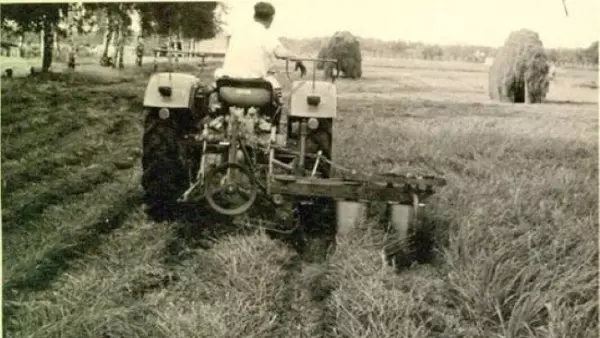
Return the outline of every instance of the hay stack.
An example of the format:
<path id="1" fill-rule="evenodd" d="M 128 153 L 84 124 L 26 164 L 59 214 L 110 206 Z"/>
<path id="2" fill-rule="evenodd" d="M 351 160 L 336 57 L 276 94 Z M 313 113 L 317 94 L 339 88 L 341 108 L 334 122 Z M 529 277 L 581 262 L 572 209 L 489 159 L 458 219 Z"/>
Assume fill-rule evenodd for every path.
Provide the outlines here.
<path id="1" fill-rule="evenodd" d="M 349 32 L 345 31 L 337 31 L 332 37 L 327 44 L 319 53 L 319 57 L 337 59 L 340 67 L 341 75 L 349 78 L 357 79 L 362 76 L 362 58 L 360 48 L 360 44 L 357 38 Z M 329 77 L 334 70 L 335 66 L 328 62 L 325 66 L 325 74 Z M 318 65 L 319 70 L 323 68 L 323 65 Z"/>
<path id="2" fill-rule="evenodd" d="M 530 30 L 522 29 L 510 34 L 505 43 L 498 51 L 489 72 L 489 94 L 491 99 L 503 102 L 522 103 L 541 103 L 545 98 L 548 91 L 549 84 L 548 71 L 549 73 L 548 58 L 538 34 Z"/>
<path id="3" fill-rule="evenodd" d="M 319 51 L 317 58 L 321 59 L 326 58 L 327 52 L 326 46 L 322 46 Z M 318 70 L 323 70 L 324 68 L 324 62 L 318 62 L 316 67 L 317 67 Z"/>

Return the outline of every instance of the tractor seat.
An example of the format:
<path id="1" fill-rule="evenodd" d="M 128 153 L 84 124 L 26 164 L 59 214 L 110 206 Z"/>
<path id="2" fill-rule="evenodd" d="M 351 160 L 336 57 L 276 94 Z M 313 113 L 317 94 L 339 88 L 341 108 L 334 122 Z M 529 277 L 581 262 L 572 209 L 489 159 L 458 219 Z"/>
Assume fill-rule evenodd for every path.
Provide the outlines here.
<path id="1" fill-rule="evenodd" d="M 220 101 L 229 106 L 233 106 L 241 108 L 260 107 L 264 107 L 273 103 L 273 88 L 271 83 L 261 78 L 250 79 L 244 78 L 221 77 L 216 80 L 216 87 L 218 95 Z"/>

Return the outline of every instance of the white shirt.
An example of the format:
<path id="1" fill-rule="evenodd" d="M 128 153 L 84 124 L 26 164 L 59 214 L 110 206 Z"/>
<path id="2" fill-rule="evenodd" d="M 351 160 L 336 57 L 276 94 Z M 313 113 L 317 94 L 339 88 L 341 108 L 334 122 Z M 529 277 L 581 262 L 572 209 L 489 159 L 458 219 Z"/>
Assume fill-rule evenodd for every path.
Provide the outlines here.
<path id="1" fill-rule="evenodd" d="M 279 38 L 261 24 L 254 21 L 252 23 L 239 30 L 231 36 L 221 71 L 221 75 L 240 78 L 263 78 L 267 76 L 269 71 L 275 64 L 275 51 L 280 45 Z"/>

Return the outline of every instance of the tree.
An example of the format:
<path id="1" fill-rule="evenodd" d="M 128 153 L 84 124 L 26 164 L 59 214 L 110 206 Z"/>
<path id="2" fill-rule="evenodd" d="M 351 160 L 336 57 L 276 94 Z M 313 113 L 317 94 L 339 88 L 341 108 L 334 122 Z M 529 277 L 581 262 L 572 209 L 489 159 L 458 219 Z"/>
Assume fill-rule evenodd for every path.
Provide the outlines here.
<path id="1" fill-rule="evenodd" d="M 213 38 L 218 32 L 221 24 L 220 19 L 217 15 L 217 9 L 227 12 L 227 8 L 223 3 L 212 1 L 214 2 L 165 2 L 137 3 L 136 8 L 140 16 L 141 26 L 143 36 L 155 34 L 163 37 L 167 37 L 167 45 L 169 49 L 177 40 L 177 45 L 183 45 L 182 39 L 188 39 L 190 48 L 194 45 L 195 40 L 199 40 Z M 173 54 L 169 53 L 166 55 L 170 58 Z"/>
<path id="2" fill-rule="evenodd" d="M 13 3 L 11 4 L 4 4 L 0 7 L 2 11 L 1 24 L 3 28 L 9 27 L 11 21 L 16 24 L 16 30 L 20 32 L 33 31 L 42 34 L 42 72 L 48 72 L 52 64 L 53 52 L 54 33 L 62 16 L 64 16 L 68 13 L 69 3 Z"/>
<path id="3" fill-rule="evenodd" d="M 597 65 L 599 64 L 599 41 L 595 41 L 586 49 L 585 49 L 584 53 L 588 62 L 592 64 Z"/>
<path id="4" fill-rule="evenodd" d="M 181 38 L 196 39 L 206 39 L 213 38 L 218 31 L 220 22 L 215 12 L 220 3 L 214 2 L 166 2 L 136 3 L 138 13 L 140 14 L 141 24 L 143 35 L 150 34 L 156 34 L 170 37 L 177 36 Z"/>
<path id="5" fill-rule="evenodd" d="M 441 59 L 443 55 L 443 51 L 441 47 L 436 45 L 432 45 L 434 46 L 428 46 L 424 48 L 423 47 L 422 54 L 423 58 L 427 60 L 432 60 Z"/>
<path id="6" fill-rule="evenodd" d="M 108 50 L 112 41 L 114 48 L 114 52 L 112 56 L 113 60 L 113 66 L 123 68 L 123 55 L 125 39 L 128 37 L 132 22 L 131 13 L 138 10 L 138 3 L 131 2 L 111 3 L 95 2 L 97 3 L 85 3 L 84 7 L 87 11 L 96 13 L 97 17 L 104 22 L 104 46 L 100 61 L 100 65 L 108 65 L 107 62 L 109 56 Z"/>

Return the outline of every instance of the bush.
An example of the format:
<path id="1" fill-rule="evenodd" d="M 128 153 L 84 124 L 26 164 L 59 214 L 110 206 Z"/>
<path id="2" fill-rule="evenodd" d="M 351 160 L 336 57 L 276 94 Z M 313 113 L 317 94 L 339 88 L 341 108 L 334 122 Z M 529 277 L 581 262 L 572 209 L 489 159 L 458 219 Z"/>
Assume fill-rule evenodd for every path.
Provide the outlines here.
<path id="1" fill-rule="evenodd" d="M 345 31 L 339 31 L 334 34 L 327 44 L 319 53 L 319 58 L 326 58 L 337 59 L 342 76 L 349 77 L 355 79 L 362 77 L 362 59 L 359 40 L 349 32 Z M 317 68 L 321 69 L 325 68 L 325 75 L 330 76 L 335 66 L 329 62 L 324 65 L 320 64 Z"/>
<path id="2" fill-rule="evenodd" d="M 489 94 L 491 99 L 503 102 L 518 102 L 539 103 L 544 100 L 548 91 L 549 83 L 548 73 L 549 71 L 548 58 L 538 34 L 530 30 L 523 29 L 512 32 L 497 53 L 489 72 Z"/>

